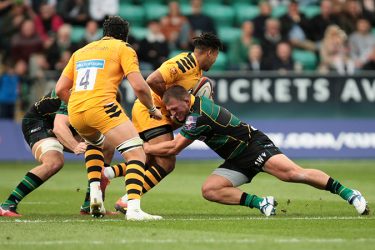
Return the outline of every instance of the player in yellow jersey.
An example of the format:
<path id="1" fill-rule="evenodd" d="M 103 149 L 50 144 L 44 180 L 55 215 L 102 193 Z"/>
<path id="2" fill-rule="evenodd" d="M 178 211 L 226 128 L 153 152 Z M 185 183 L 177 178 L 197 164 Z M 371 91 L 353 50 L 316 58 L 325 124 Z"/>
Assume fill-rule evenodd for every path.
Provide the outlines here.
<path id="1" fill-rule="evenodd" d="M 203 71 L 208 71 L 215 62 L 221 47 L 221 42 L 213 33 L 204 33 L 193 39 L 194 51 L 180 54 L 164 62 L 157 70 L 150 74 L 146 81 L 153 90 L 152 95 L 156 107 L 161 110 L 164 117 L 160 120 L 151 119 L 147 111 L 147 107 L 138 100 L 136 100 L 132 110 L 132 120 L 142 139 L 152 144 L 164 141 L 173 140 L 173 130 L 179 126 L 176 122 L 171 120 L 169 114 L 165 108 L 161 98 L 168 87 L 175 85 L 179 85 L 183 87 L 187 90 L 191 90 L 197 83 L 202 76 Z M 156 185 L 174 169 L 176 160 L 174 156 L 149 156 L 146 164 L 147 170 L 144 177 L 143 194 Z M 105 175 L 109 178 L 114 178 L 129 170 L 125 169 L 117 169 L 113 167 L 105 169 Z M 121 200 L 116 203 L 116 209 L 124 213 L 126 212 L 120 207 L 125 207 L 126 200 L 126 196 Z"/>
<path id="2" fill-rule="evenodd" d="M 90 185 L 90 208 L 92 215 L 98 217 L 104 215 L 105 211 L 100 188 L 101 172 L 104 166 L 102 146 L 104 138 L 119 151 L 126 160 L 127 170 L 125 177 L 126 191 L 129 199 L 126 220 L 150 220 L 161 219 L 161 217 L 148 214 L 142 211 L 140 207 L 140 198 L 144 179 L 145 163 L 146 157 L 142 148 L 143 142 L 133 125 L 116 99 L 117 88 L 125 75 L 140 101 L 145 107 L 150 117 L 160 119 L 162 114 L 154 105 L 149 87 L 140 73 L 137 56 L 134 50 L 126 43 L 129 30 L 129 23 L 118 16 L 112 16 L 105 20 L 103 27 L 104 36 L 100 41 L 95 41 L 76 51 L 71 57 L 56 86 L 56 92 L 59 97 L 68 104 L 68 111 L 70 123 L 88 144 L 85 154 L 85 159 Z"/>

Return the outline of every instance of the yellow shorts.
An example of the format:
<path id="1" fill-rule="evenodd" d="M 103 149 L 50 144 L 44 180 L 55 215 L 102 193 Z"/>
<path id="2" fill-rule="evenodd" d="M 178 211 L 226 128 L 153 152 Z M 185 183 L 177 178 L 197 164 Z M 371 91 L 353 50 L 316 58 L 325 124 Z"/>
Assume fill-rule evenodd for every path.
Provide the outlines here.
<path id="1" fill-rule="evenodd" d="M 86 139 L 91 138 L 99 133 L 104 134 L 111 129 L 119 125 L 128 121 L 129 119 L 125 112 L 119 103 L 115 101 L 115 102 L 106 105 L 101 107 L 94 107 L 84 111 L 75 113 L 74 110 L 68 110 L 69 118 L 70 123 L 82 137 Z"/>
<path id="2" fill-rule="evenodd" d="M 147 108 L 137 99 L 134 104 L 132 110 L 132 121 L 134 125 L 138 132 L 139 133 L 155 128 L 163 126 L 170 125 L 173 127 L 175 126 L 174 122 L 169 119 L 168 113 L 164 107 L 161 107 L 161 111 L 163 115 L 162 119 L 158 120 L 151 118 Z"/>

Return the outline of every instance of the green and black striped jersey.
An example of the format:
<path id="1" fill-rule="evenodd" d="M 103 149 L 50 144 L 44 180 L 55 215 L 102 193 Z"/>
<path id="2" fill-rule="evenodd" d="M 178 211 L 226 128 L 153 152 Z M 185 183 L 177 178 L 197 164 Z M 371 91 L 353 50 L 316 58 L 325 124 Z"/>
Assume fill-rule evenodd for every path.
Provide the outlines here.
<path id="1" fill-rule="evenodd" d="M 206 97 L 195 97 L 195 101 L 190 110 L 190 114 L 186 119 L 185 123 L 180 132 L 181 135 L 190 140 L 201 140 L 205 143 L 220 156 L 225 159 L 231 159 L 237 156 L 248 146 L 251 136 L 251 126 L 243 122 L 226 109 L 216 104 Z"/>

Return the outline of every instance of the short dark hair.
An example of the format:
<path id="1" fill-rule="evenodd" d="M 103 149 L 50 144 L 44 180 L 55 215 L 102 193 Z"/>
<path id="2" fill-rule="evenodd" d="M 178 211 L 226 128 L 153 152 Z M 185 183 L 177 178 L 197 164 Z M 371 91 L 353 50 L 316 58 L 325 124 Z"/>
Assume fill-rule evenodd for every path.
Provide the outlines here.
<path id="1" fill-rule="evenodd" d="M 183 87 L 179 85 L 174 85 L 166 89 L 166 90 L 163 95 L 163 102 L 166 104 L 168 104 L 171 98 L 182 101 L 183 100 L 189 95 L 188 91 Z"/>
<path id="2" fill-rule="evenodd" d="M 109 17 L 105 19 L 103 26 L 103 36 L 108 36 L 125 41 L 126 42 L 128 37 L 129 31 L 129 23 L 125 20 L 119 16 L 109 16 Z"/>
<path id="3" fill-rule="evenodd" d="M 200 36 L 196 37 L 193 38 L 193 44 L 194 48 L 197 48 L 202 50 L 211 49 L 218 50 L 222 49 L 222 44 L 219 38 L 214 34 L 210 32 L 206 32 L 208 33 L 202 33 Z"/>

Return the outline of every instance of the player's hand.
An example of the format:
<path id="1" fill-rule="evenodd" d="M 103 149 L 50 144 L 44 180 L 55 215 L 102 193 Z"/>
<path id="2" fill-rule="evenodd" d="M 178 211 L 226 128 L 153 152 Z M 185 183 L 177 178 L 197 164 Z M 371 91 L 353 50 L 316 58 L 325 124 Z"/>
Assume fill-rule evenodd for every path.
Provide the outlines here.
<path id="1" fill-rule="evenodd" d="M 151 117 L 157 120 L 161 120 L 162 119 L 162 115 L 161 111 L 154 106 L 153 108 L 149 109 L 149 113 Z"/>
<path id="2" fill-rule="evenodd" d="M 149 153 L 149 143 L 145 142 L 143 144 L 143 149 L 146 155 L 147 154 Z"/>
<path id="3" fill-rule="evenodd" d="M 84 142 L 80 142 L 74 149 L 74 154 L 78 155 L 84 153 L 85 153 L 87 146 L 88 145 Z"/>

